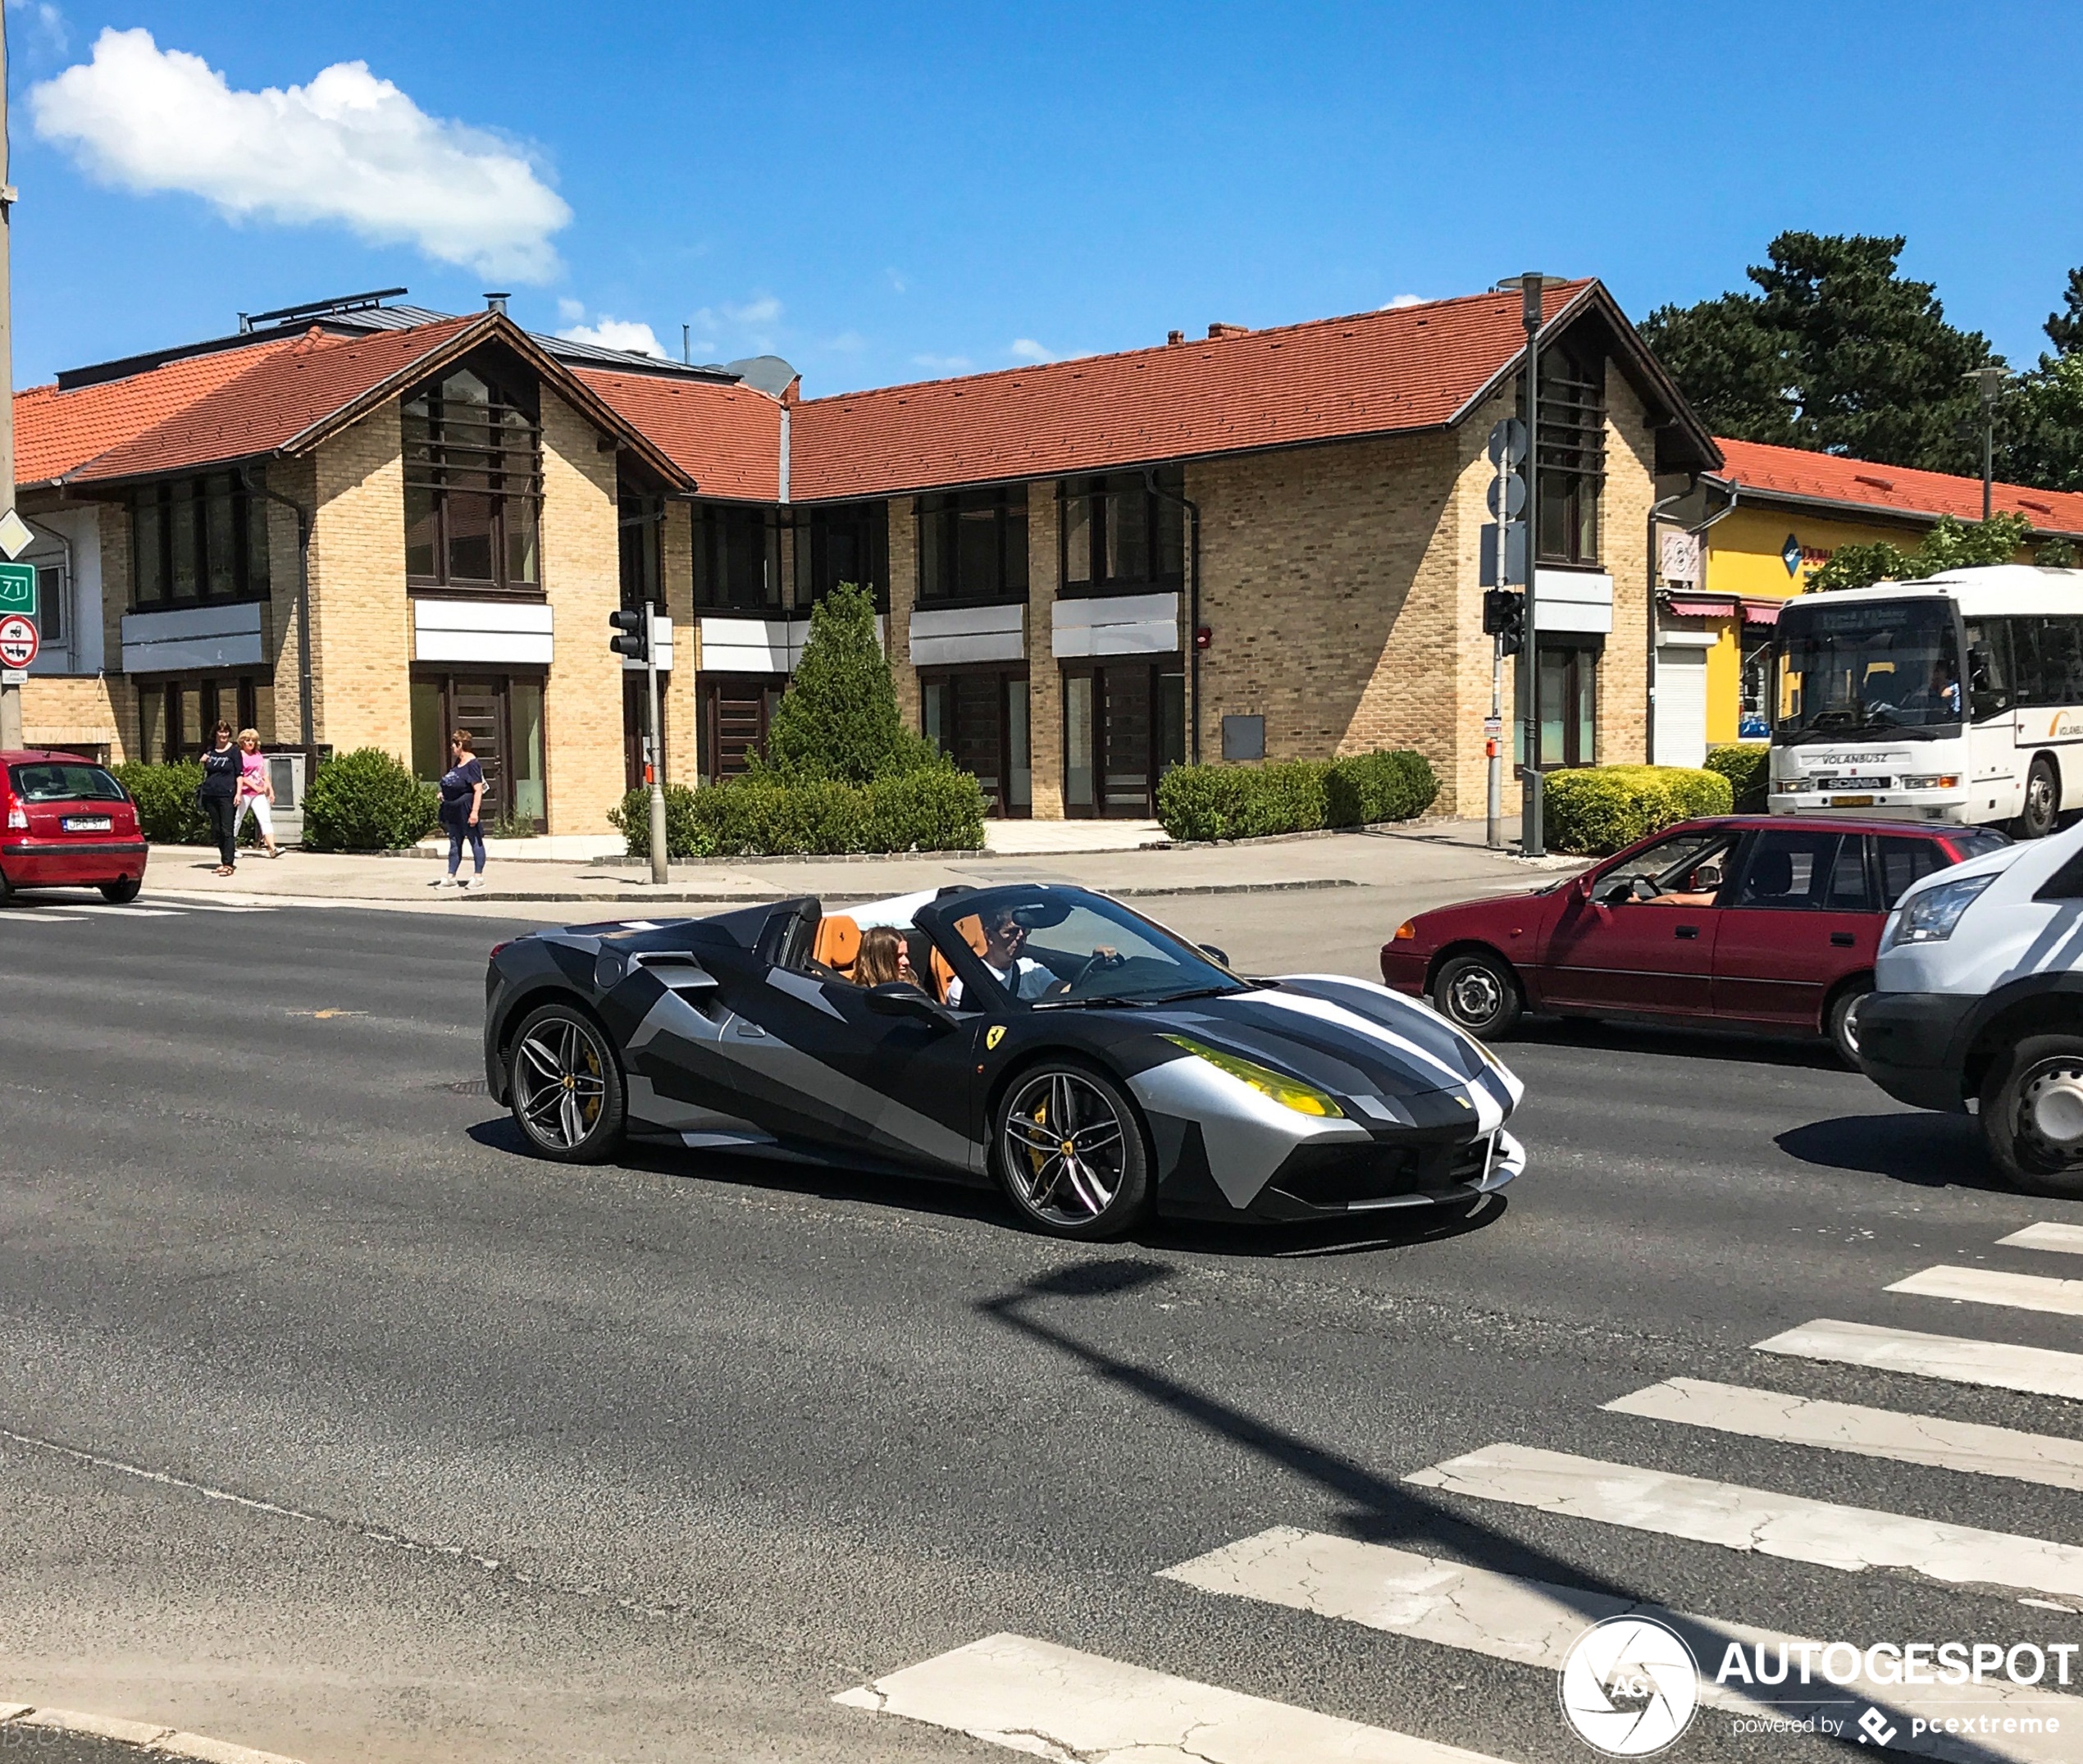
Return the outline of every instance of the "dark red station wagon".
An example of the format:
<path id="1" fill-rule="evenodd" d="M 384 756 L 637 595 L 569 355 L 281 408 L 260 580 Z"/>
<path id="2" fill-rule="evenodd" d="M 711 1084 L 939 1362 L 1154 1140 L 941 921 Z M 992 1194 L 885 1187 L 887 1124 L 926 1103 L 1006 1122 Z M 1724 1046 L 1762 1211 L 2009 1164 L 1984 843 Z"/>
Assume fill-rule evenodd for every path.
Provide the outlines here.
<path id="1" fill-rule="evenodd" d="M 0 904 L 18 889 L 61 887 L 98 888 L 109 901 L 125 905 L 137 897 L 148 855 L 131 798 L 112 774 L 91 760 L 62 751 L 30 750 L 0 752 Z"/>
<path id="2" fill-rule="evenodd" d="M 1828 1036 L 1855 1064 L 1857 1001 L 1871 990 L 1878 939 L 1886 913 L 1915 880 L 2007 841 L 1992 829 L 1803 818 L 1729 817 L 1694 820 L 1665 830 L 1568 879 L 1529 893 L 1470 902 L 1423 914 L 1400 926 L 1380 951 L 1383 980 L 1393 989 L 1429 998 L 1442 1014 L 1480 1038 L 1506 1035 L 1525 1010 L 1601 1017 L 1647 1017 Z"/>

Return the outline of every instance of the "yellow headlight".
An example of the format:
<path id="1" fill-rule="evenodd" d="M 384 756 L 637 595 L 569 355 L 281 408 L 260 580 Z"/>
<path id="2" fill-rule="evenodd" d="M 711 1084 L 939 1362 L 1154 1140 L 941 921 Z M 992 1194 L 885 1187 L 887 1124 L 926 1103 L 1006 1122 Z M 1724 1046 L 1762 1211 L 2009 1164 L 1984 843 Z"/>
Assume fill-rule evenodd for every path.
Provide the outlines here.
<path id="1" fill-rule="evenodd" d="M 1320 1118 L 1343 1118 L 1343 1110 L 1332 1096 L 1314 1087 L 1248 1060 L 1183 1035 L 1168 1033 L 1162 1037 L 1186 1051 L 1203 1059 L 1283 1106 L 1307 1115 Z"/>

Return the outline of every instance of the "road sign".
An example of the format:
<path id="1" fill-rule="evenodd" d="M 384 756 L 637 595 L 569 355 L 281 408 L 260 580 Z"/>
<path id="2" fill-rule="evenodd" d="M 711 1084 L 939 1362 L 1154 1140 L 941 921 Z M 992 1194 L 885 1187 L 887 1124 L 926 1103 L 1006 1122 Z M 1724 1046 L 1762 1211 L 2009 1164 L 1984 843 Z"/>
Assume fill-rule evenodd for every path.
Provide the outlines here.
<path id="1" fill-rule="evenodd" d="M 1516 468 L 1524 458 L 1526 452 L 1526 433 L 1524 423 L 1518 417 L 1509 417 L 1500 420 L 1493 426 L 1488 437 L 1488 457 L 1493 463 Z"/>
<path id="2" fill-rule="evenodd" d="M 1503 725 L 1502 717 L 1493 716 L 1485 718 L 1484 721 L 1483 732 L 1486 738 L 1497 738 L 1502 736 Z"/>
<path id="3" fill-rule="evenodd" d="M 1479 585 L 1488 587 L 1507 584 L 1523 585 L 1526 580 L 1526 528 L 1524 522 L 1511 522 L 1501 527 L 1494 523 L 1485 523 L 1480 530 Z M 1502 572 L 1499 572 L 1498 536 L 1501 531 L 1506 535 Z"/>
<path id="4" fill-rule="evenodd" d="M 32 565 L 0 562 L 0 614 L 16 614 L 33 618 L 37 611 L 37 590 L 36 570 Z"/>
<path id="5" fill-rule="evenodd" d="M 16 558 L 34 541 L 34 531 L 16 510 L 11 508 L 0 516 L 0 549 L 10 561 Z"/>
<path id="6" fill-rule="evenodd" d="M 0 667 L 0 686 L 20 686 L 26 684 L 28 677 L 26 670 Z"/>
<path id="7" fill-rule="evenodd" d="M 1487 505 L 1492 516 L 1516 521 L 1523 513 L 1526 499 L 1525 483 L 1523 476 L 1511 475 L 1493 479 L 1486 493 Z M 1501 485 L 1505 508 L 1501 511 L 1499 506 Z"/>
<path id="8" fill-rule="evenodd" d="M 14 613 L 0 619 L 0 664 L 10 669 L 25 669 L 34 661 L 41 645 L 37 627 L 27 618 Z"/>

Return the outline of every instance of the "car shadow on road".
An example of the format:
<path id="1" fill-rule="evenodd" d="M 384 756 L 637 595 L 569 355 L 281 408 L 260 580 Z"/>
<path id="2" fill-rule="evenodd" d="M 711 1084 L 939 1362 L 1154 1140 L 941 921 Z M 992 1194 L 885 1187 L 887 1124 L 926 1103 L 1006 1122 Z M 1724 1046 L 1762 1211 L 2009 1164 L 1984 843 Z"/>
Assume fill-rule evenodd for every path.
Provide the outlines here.
<path id="1" fill-rule="evenodd" d="M 2008 1193 L 2014 1192 L 1990 1165 L 1975 1123 L 1967 1116 L 1922 1111 L 1844 1116 L 1806 1124 L 1775 1136 L 1775 1143 L 1789 1155 L 1810 1165 L 1875 1174 L 1923 1188 L 1958 1187 Z"/>
<path id="2" fill-rule="evenodd" d="M 1512 1048 L 1529 1045 L 1729 1061 L 1849 1073 L 1830 1043 L 1817 1038 L 1730 1030 L 1694 1029 L 1667 1021 L 1656 1023 L 1588 1019 L 1528 1018 L 1509 1039 L 1495 1044 L 1497 1052 L 1509 1064 Z"/>

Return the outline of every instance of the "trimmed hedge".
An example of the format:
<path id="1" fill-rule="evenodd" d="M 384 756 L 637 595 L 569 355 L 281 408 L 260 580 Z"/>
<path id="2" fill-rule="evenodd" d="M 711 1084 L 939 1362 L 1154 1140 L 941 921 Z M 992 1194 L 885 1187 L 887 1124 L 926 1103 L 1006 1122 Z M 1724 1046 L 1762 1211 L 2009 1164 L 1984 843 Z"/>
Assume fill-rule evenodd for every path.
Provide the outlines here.
<path id="1" fill-rule="evenodd" d="M 1707 769 L 1629 765 L 1570 769 L 1548 773 L 1545 782 L 1543 824 L 1547 846 L 1554 852 L 1597 856 L 1610 854 L 1668 825 L 1696 817 L 1730 814 L 1734 795 L 1728 777 Z"/>
<path id="2" fill-rule="evenodd" d="M 768 771 L 695 788 L 670 784 L 664 788 L 668 855 L 674 858 L 981 850 L 985 802 L 975 777 L 943 764 L 854 785 L 832 779 L 786 779 Z M 648 791 L 641 788 L 629 792 L 608 819 L 623 835 L 631 856 L 646 856 L 650 849 Z"/>
<path id="3" fill-rule="evenodd" d="M 431 832 L 438 822 L 440 794 L 434 784 L 423 782 L 385 750 L 366 747 L 333 757 L 320 764 L 309 782 L 303 805 L 304 842 L 308 848 L 323 850 L 381 850 L 408 848 Z"/>
<path id="4" fill-rule="evenodd" d="M 212 843 L 208 821 L 198 797 L 203 773 L 198 761 L 160 764 L 133 760 L 108 768 L 133 799 L 144 838 L 150 843 L 207 846 Z"/>
<path id="5" fill-rule="evenodd" d="M 1741 814 L 1766 813 L 1769 784 L 1768 747 L 1760 743 L 1717 745 L 1709 750 L 1705 762 L 1707 768 L 1728 778 L 1733 791 L 1734 811 Z"/>
<path id="6" fill-rule="evenodd" d="M 1424 756 L 1410 750 L 1384 750 L 1329 761 L 1295 760 L 1251 767 L 1213 764 L 1174 767 L 1160 779 L 1157 795 L 1159 818 L 1169 837 L 1179 841 L 1227 840 L 1411 819 L 1429 808 L 1438 795 L 1438 782 Z"/>

